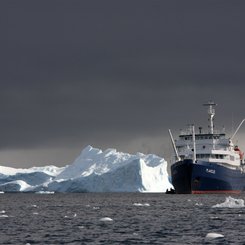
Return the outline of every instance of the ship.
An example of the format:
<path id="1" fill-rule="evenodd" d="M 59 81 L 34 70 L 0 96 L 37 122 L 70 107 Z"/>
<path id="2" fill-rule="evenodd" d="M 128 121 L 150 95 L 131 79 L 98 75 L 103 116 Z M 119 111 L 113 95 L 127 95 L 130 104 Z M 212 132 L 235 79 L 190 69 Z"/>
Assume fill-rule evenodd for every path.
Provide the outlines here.
<path id="1" fill-rule="evenodd" d="M 240 147 L 232 142 L 234 138 L 245 120 L 243 119 L 231 137 L 227 137 L 224 128 L 220 131 L 214 130 L 214 125 L 215 107 L 218 105 L 211 101 L 203 105 L 208 108 L 208 119 L 209 125 L 205 132 L 202 127 L 198 127 L 198 132 L 196 132 L 195 125 L 188 125 L 187 129 L 181 131 L 177 140 L 174 140 L 171 130 L 169 128 L 169 132 L 174 151 L 171 169 L 171 174 L 172 182 L 176 194 L 189 194 L 232 193 L 230 194 L 240 193 L 245 190 L 245 170 L 244 153 L 238 148 Z"/>

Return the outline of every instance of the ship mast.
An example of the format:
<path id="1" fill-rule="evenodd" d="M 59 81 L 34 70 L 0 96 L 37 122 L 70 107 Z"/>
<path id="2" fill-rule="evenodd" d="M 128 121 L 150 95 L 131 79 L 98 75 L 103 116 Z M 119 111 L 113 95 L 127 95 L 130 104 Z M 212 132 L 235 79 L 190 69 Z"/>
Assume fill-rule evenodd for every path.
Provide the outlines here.
<path id="1" fill-rule="evenodd" d="M 214 119 L 213 119 L 215 115 L 215 111 L 214 106 L 218 105 L 211 101 L 207 102 L 209 103 L 203 104 L 203 105 L 208 107 L 209 123 L 209 131 L 210 129 L 209 133 L 212 134 L 214 133 Z"/>

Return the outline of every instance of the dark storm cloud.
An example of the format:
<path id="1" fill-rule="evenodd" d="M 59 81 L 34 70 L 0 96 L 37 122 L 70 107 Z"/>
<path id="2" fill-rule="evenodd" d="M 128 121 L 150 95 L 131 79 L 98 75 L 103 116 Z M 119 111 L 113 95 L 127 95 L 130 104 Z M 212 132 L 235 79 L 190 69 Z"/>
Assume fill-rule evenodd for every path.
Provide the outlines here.
<path id="1" fill-rule="evenodd" d="M 102 147 L 112 146 L 116 141 L 119 149 L 124 150 L 126 142 L 139 138 L 163 134 L 164 138 L 168 127 L 179 129 L 183 124 L 194 121 L 196 114 L 198 123 L 206 124 L 205 112 L 201 107 L 202 103 L 210 99 L 216 100 L 219 105 L 219 122 L 230 125 L 231 115 L 238 121 L 243 117 L 245 65 L 245 53 L 244 49 L 245 37 L 244 27 L 245 19 L 245 6 L 244 1 L 77 1 L 0 1 L 1 52 L 0 61 L 0 83 L 1 138 L 0 145 L 2 149 L 35 148 L 46 146 L 76 147 L 80 145 L 93 144 Z M 132 150 L 141 150 L 141 146 L 136 144 Z"/>

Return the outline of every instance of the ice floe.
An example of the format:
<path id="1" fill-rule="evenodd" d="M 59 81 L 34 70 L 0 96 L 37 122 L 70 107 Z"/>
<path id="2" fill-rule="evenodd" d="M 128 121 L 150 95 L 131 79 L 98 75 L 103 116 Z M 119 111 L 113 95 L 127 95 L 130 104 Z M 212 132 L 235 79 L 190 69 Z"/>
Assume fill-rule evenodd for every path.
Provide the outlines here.
<path id="1" fill-rule="evenodd" d="M 203 206 L 203 204 L 201 203 L 197 203 L 199 202 L 195 203 L 195 206 Z"/>
<path id="2" fill-rule="evenodd" d="M 40 192 L 36 192 L 36 194 L 54 194 L 56 192 L 52 191 L 38 191 Z"/>
<path id="3" fill-rule="evenodd" d="M 9 216 L 5 214 L 1 214 L 3 215 L 0 215 L 0 218 L 5 218 L 9 217 Z"/>
<path id="4" fill-rule="evenodd" d="M 132 205 L 137 206 L 150 206 L 150 204 L 148 203 L 135 203 Z"/>
<path id="5" fill-rule="evenodd" d="M 205 238 L 205 240 L 210 240 L 219 238 L 223 238 L 225 236 L 223 235 L 218 233 L 210 232 L 212 233 L 208 233 Z"/>
<path id="6" fill-rule="evenodd" d="M 240 208 L 245 207 L 244 202 L 244 200 L 242 199 L 238 199 L 232 198 L 230 195 L 228 198 L 227 196 L 225 202 L 218 204 L 212 206 L 212 208 Z"/>
<path id="7" fill-rule="evenodd" d="M 109 217 L 103 217 L 105 218 L 101 218 L 100 221 L 105 222 L 112 222 L 114 220 Z"/>

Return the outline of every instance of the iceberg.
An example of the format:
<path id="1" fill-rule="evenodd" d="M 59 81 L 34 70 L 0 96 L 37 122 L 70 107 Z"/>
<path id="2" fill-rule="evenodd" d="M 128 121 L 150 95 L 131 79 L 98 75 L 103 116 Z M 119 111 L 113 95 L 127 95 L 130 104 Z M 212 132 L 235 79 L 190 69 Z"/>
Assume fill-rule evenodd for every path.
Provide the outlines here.
<path id="1" fill-rule="evenodd" d="M 153 154 L 146 155 L 141 153 L 131 154 L 119 152 L 115 149 L 108 149 L 104 151 L 88 146 L 82 150 L 80 154 L 73 163 L 64 167 L 60 168 L 53 166 L 39 167 L 35 167 L 28 169 L 17 169 L 0 166 L 0 191 L 9 192 L 37 192 L 41 193 L 54 192 L 164 192 L 168 189 L 173 187 L 169 181 L 169 177 L 167 171 L 167 162 L 162 158 Z"/>
<path id="2" fill-rule="evenodd" d="M 242 199 L 238 199 L 232 198 L 230 195 L 228 198 L 227 196 L 225 202 L 218 204 L 212 206 L 212 208 L 241 208 L 245 207 L 244 202 L 244 200 Z"/>
<path id="3" fill-rule="evenodd" d="M 224 238 L 224 235 L 218 233 L 210 232 L 212 233 L 208 233 L 205 238 L 205 239 L 208 243 L 209 240 L 220 238 Z"/>

